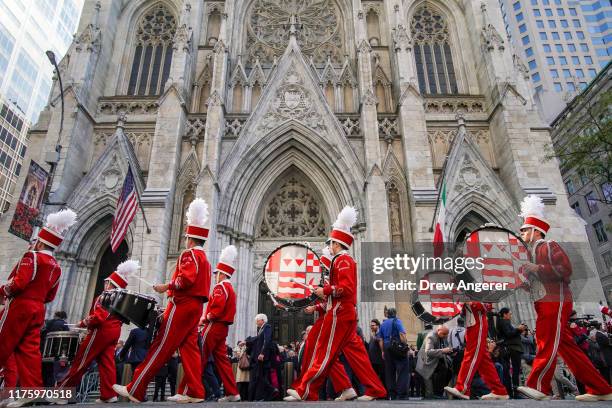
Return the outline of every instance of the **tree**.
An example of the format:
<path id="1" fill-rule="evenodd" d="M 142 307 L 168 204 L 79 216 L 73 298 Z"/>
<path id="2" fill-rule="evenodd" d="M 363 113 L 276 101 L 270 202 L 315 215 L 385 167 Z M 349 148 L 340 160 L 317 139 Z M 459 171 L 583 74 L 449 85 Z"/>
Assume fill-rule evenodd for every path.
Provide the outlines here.
<path id="1" fill-rule="evenodd" d="M 612 99 L 612 91 L 607 91 L 597 98 L 588 99 L 588 89 L 579 95 L 569 105 L 570 112 L 566 115 L 576 115 L 578 123 L 570 119 L 563 124 L 554 143 L 554 151 L 548 150 L 547 159 L 557 158 L 563 170 L 575 169 L 577 173 L 586 175 L 590 181 L 602 185 L 608 183 L 612 185 L 612 117 L 611 113 Z M 602 200 L 608 204 L 612 204 L 609 196 Z"/>

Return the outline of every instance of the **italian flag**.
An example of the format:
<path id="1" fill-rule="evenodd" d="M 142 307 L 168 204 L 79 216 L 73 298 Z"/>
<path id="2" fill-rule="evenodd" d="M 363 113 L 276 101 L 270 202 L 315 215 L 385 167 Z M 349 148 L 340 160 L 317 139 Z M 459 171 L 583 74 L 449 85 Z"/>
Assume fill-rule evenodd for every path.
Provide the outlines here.
<path id="1" fill-rule="evenodd" d="M 444 180 L 442 184 L 442 189 L 440 193 L 440 200 L 438 213 L 435 227 L 433 240 L 434 250 L 434 256 L 437 257 L 443 253 L 444 249 L 444 244 L 445 238 L 444 234 L 445 222 L 446 192 L 446 186 Z"/>

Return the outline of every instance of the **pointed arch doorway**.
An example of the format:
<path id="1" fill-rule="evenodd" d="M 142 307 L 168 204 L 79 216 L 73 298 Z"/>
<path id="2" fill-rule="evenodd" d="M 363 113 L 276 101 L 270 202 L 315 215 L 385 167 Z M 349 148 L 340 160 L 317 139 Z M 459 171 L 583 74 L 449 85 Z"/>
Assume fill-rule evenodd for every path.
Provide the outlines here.
<path id="1" fill-rule="evenodd" d="M 324 243 L 329 222 L 329 215 L 322 198 L 315 186 L 303 172 L 293 166 L 288 169 L 272 184 L 261 203 L 255 230 L 254 255 L 254 270 L 258 278 L 259 289 L 263 283 L 263 268 L 267 256 L 279 246 L 289 242 L 309 242 L 318 254 Z M 258 312 L 266 314 L 273 330 L 273 339 L 280 344 L 287 344 L 301 339 L 301 332 L 309 325 L 313 323 L 313 317 L 301 311 L 295 312 L 287 312 L 275 308 L 270 298 L 266 293 L 258 290 Z"/>

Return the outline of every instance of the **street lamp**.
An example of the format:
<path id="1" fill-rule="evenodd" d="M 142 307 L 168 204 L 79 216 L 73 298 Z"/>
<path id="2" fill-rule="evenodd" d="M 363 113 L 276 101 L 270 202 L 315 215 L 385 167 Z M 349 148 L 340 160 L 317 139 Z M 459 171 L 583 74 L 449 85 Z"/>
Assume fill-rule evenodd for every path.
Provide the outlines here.
<path id="1" fill-rule="evenodd" d="M 61 75 L 54 52 L 48 49 L 45 53 L 50 62 L 54 67 L 58 77 L 61 101 L 61 109 L 60 126 L 54 152 L 49 152 L 46 154 L 45 161 L 50 165 L 49 178 L 44 194 L 43 201 L 44 205 L 62 204 L 64 203 L 52 203 L 48 201 L 48 199 L 53 181 L 55 171 L 60 159 L 60 153 L 62 148 L 61 144 L 61 137 L 63 129 L 64 115 L 64 95 Z"/>

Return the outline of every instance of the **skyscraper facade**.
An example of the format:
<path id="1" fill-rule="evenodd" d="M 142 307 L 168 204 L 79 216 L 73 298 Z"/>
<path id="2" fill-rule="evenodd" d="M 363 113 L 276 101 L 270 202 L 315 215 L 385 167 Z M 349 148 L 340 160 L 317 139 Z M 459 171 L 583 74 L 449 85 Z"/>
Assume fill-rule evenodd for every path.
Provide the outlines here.
<path id="1" fill-rule="evenodd" d="M 59 60 L 64 55 L 71 43 L 79 21 L 83 0 L 13 0 L 9 1 L 0 1 L 0 95 L 14 103 L 25 115 L 28 121 L 35 123 L 40 112 L 47 102 L 52 83 L 53 69 L 45 54 L 45 50 L 52 50 Z"/>
<path id="2" fill-rule="evenodd" d="M 583 8 L 588 2 L 561 0 L 499 0 L 505 27 L 515 52 L 525 64 L 535 93 L 535 99 L 546 122 L 550 123 L 560 112 L 574 95 L 586 87 L 602 67 L 594 39 Z M 596 36 L 598 42 L 600 36 Z"/>
<path id="3" fill-rule="evenodd" d="M 605 67 L 612 57 L 612 3 L 608 0 L 580 0 L 581 9 L 584 15 L 595 50 L 601 68 Z"/>
<path id="4" fill-rule="evenodd" d="M 17 178 L 21 172 L 23 159 L 25 155 L 27 143 L 28 122 L 22 112 L 12 103 L 0 98 L 0 216 L 6 212 L 13 201 L 13 195 L 15 191 L 15 185 Z"/>

